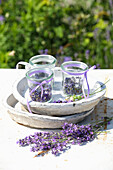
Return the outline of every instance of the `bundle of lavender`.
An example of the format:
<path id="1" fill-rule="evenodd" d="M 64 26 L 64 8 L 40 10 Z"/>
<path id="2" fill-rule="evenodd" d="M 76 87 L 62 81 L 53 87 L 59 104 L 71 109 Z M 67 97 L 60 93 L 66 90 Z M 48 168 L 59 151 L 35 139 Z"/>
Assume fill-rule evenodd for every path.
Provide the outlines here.
<path id="1" fill-rule="evenodd" d="M 95 139 L 99 133 L 101 133 L 105 125 L 109 123 L 113 118 L 113 117 L 109 118 L 107 116 L 106 120 L 102 121 L 104 120 L 97 121 L 99 122 L 95 124 L 95 122 L 91 124 L 83 125 L 63 123 L 65 124 L 62 126 L 62 130 L 57 132 L 37 132 L 32 135 L 26 136 L 25 138 L 21 139 L 18 140 L 17 143 L 20 146 L 31 146 L 31 151 L 33 152 L 37 152 L 37 154 L 35 156 L 35 157 L 42 154 L 43 156 L 46 152 L 47 154 L 50 150 L 52 153 L 52 154 L 56 155 L 56 156 L 63 152 L 63 151 L 68 149 L 70 144 L 77 144 L 81 145 L 85 143 L 89 142 Z"/>

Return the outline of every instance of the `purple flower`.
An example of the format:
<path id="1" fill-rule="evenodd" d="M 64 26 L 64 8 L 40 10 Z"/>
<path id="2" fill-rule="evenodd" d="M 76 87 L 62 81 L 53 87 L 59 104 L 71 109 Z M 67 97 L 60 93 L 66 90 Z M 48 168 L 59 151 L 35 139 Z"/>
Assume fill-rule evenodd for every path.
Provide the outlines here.
<path id="1" fill-rule="evenodd" d="M 43 50 L 39 50 L 39 53 L 42 54 L 43 54 Z"/>
<path id="2" fill-rule="evenodd" d="M 71 61 L 72 61 L 72 58 L 69 56 L 65 56 L 64 58 L 64 62 Z"/>
<path id="3" fill-rule="evenodd" d="M 97 57 L 94 55 L 91 57 L 94 59 Z"/>
<path id="4" fill-rule="evenodd" d="M 28 136 L 23 139 L 18 139 L 20 140 L 16 143 L 19 144 L 21 146 L 25 146 L 30 145 L 31 147 L 31 151 L 33 152 L 42 151 L 42 154 L 51 150 L 52 154 L 56 155 L 56 156 L 60 154 L 60 153 L 68 148 L 69 148 L 69 144 L 77 144 L 82 145 L 80 144 L 86 143 L 93 140 L 97 131 L 101 126 L 97 125 L 92 126 L 91 124 L 87 125 L 82 125 L 74 124 L 70 123 L 70 124 L 66 122 L 62 127 L 62 130 L 57 132 L 37 132 L 33 135 Z M 108 118 L 108 122 L 109 124 L 109 120 Z M 96 131 L 95 133 L 95 129 Z"/>
<path id="5" fill-rule="evenodd" d="M 64 53 L 63 48 L 63 46 L 60 46 L 60 52 L 63 56 Z"/>
<path id="6" fill-rule="evenodd" d="M 60 46 L 60 50 L 62 51 L 63 50 L 63 46 Z"/>
<path id="7" fill-rule="evenodd" d="M 89 55 L 90 51 L 91 50 L 86 50 L 85 54 L 88 55 Z"/>
<path id="8" fill-rule="evenodd" d="M 100 29 L 96 28 L 95 27 L 94 34 L 94 39 L 97 39 L 98 35 L 98 30 Z"/>
<path id="9" fill-rule="evenodd" d="M 44 49 L 46 50 L 39 50 L 40 55 L 44 54 L 48 54 L 48 49 Z"/>
<path id="10" fill-rule="evenodd" d="M 110 39 L 110 30 L 108 28 L 106 31 L 106 40 L 109 41 Z"/>
<path id="11" fill-rule="evenodd" d="M 110 121 L 109 120 L 108 125 L 110 125 Z"/>
<path id="12" fill-rule="evenodd" d="M 4 18 L 1 14 L 0 16 L 0 22 L 3 22 L 4 20 Z"/>
<path id="13" fill-rule="evenodd" d="M 79 53 L 74 53 L 75 60 L 77 58 L 78 54 Z"/>
<path id="14" fill-rule="evenodd" d="M 113 48 L 111 48 L 110 51 L 111 54 L 113 54 Z"/>
<path id="15" fill-rule="evenodd" d="M 105 62 L 109 61 L 108 60 L 107 56 L 104 56 L 104 57 Z"/>
<path id="16" fill-rule="evenodd" d="M 113 7 L 113 3 L 112 0 L 109 0 L 110 7 L 112 8 Z"/>
<path id="17" fill-rule="evenodd" d="M 45 54 L 48 54 L 48 49 L 45 49 Z"/>
<path id="18" fill-rule="evenodd" d="M 31 152 L 35 152 L 36 151 L 36 147 L 32 147 L 31 150 Z"/>
<path id="19" fill-rule="evenodd" d="M 90 50 L 86 50 L 85 53 L 86 60 L 87 59 L 89 58 Z"/>
<path id="20" fill-rule="evenodd" d="M 100 69 L 100 64 L 98 64 L 100 63 L 96 64 L 96 68 L 99 69 Z"/>

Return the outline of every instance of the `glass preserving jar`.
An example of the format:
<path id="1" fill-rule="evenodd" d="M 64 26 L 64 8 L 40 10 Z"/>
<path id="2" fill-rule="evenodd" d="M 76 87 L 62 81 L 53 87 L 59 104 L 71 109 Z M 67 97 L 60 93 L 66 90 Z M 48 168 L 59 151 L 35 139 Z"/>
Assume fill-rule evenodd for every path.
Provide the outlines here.
<path id="1" fill-rule="evenodd" d="M 31 69 L 26 73 L 27 83 L 28 81 L 29 94 L 31 98 L 32 101 L 39 102 L 50 102 L 52 100 L 52 96 L 53 82 L 53 71 L 51 69 L 47 68 L 33 68 L 35 69 Z"/>
<path id="2" fill-rule="evenodd" d="M 17 63 L 16 67 L 18 70 L 19 66 L 20 65 L 24 65 L 26 70 L 28 71 L 29 69 L 36 68 L 48 68 L 53 69 L 55 67 L 57 59 L 56 61 L 56 58 L 51 55 L 47 55 L 43 54 L 42 55 L 38 55 L 34 56 L 29 59 L 29 63 L 25 62 L 26 61 L 21 61 Z"/>
<path id="3" fill-rule="evenodd" d="M 67 62 L 63 62 L 65 63 L 61 64 L 62 76 L 62 82 L 63 94 L 67 96 L 76 95 L 83 95 L 84 91 L 83 83 L 84 77 L 87 78 L 87 74 L 86 76 L 88 70 L 88 66 L 85 63 L 77 61 L 71 61 Z"/>

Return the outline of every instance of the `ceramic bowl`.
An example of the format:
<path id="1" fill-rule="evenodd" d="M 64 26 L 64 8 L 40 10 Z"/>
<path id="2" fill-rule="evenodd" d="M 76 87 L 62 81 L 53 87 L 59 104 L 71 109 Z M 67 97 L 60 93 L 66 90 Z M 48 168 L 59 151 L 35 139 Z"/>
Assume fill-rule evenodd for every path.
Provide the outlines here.
<path id="1" fill-rule="evenodd" d="M 35 114 L 30 113 L 17 101 L 13 95 L 14 94 L 9 94 L 4 101 L 4 104 L 7 109 L 10 116 L 14 121 L 18 123 L 29 127 L 38 128 L 48 128 L 52 129 L 61 128 L 65 122 L 70 123 L 77 123 L 81 121 L 89 115 L 94 110 L 92 109 L 90 110 L 85 112 L 72 115 L 64 116 L 51 116 Z"/>

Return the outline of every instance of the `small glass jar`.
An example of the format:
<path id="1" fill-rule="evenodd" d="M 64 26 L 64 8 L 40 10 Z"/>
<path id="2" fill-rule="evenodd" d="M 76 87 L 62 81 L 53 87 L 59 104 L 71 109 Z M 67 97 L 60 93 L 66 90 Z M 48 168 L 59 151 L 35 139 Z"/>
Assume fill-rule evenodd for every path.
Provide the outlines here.
<path id="1" fill-rule="evenodd" d="M 26 76 L 28 84 L 30 97 L 31 97 L 32 101 L 39 102 L 50 102 L 52 100 L 52 96 L 53 82 L 53 71 L 51 69 L 47 68 L 40 69 L 36 68 L 32 69 L 30 69 L 26 74 Z"/>
<path id="2" fill-rule="evenodd" d="M 70 62 L 65 62 L 61 65 L 62 75 L 62 80 L 63 94 L 67 96 L 74 95 L 82 95 L 84 93 L 83 84 L 84 75 L 87 70 L 88 70 L 88 66 L 85 63 L 77 61 L 68 61 Z"/>
<path id="3" fill-rule="evenodd" d="M 34 56 L 29 59 L 29 63 L 25 62 L 26 61 L 21 61 L 17 63 L 16 67 L 18 70 L 19 66 L 20 65 L 24 65 L 26 70 L 28 71 L 29 69 L 36 68 L 48 68 L 53 69 L 55 67 L 57 59 L 56 61 L 56 58 L 51 55 L 47 55 L 43 54 L 44 55 L 38 55 Z"/>

